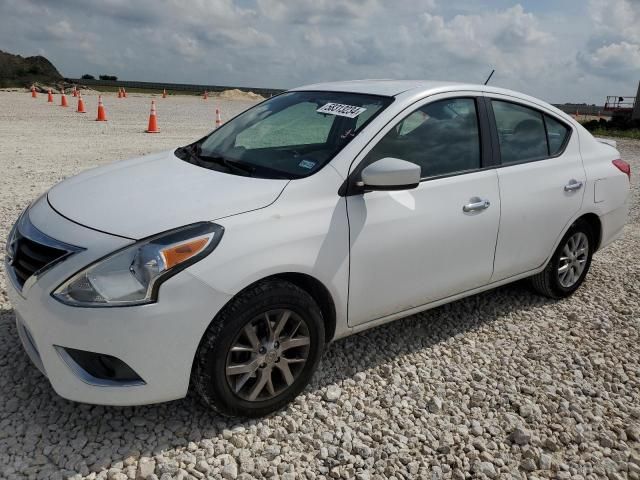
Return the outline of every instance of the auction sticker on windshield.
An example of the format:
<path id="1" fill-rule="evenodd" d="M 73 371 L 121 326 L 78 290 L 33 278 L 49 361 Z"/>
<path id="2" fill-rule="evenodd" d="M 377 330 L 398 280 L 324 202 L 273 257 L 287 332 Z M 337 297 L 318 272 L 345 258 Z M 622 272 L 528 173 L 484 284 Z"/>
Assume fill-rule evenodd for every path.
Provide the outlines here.
<path id="1" fill-rule="evenodd" d="M 328 103 L 316 110 L 318 113 L 329 114 L 351 118 L 354 118 L 358 116 L 366 110 L 366 108 L 355 106 L 343 104 L 333 103 Z"/>
<path id="2" fill-rule="evenodd" d="M 316 162 L 314 161 L 304 159 L 299 162 L 298 166 L 303 167 L 301 168 L 309 169 L 313 168 L 316 164 Z"/>

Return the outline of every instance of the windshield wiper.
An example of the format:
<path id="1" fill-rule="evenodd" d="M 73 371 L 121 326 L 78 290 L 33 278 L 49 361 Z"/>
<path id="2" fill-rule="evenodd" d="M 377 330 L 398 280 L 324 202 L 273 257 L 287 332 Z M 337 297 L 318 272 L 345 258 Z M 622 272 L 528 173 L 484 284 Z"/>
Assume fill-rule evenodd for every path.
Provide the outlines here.
<path id="1" fill-rule="evenodd" d="M 255 171 L 255 168 L 251 166 L 235 161 L 231 160 L 219 155 L 214 155 L 208 156 L 198 155 L 199 159 L 205 162 L 212 162 L 225 167 L 230 171 L 235 171 L 242 174 L 249 176 L 253 175 Z"/>
<path id="2" fill-rule="evenodd" d="M 255 168 L 251 166 L 230 160 L 220 155 L 202 155 L 202 150 L 200 144 L 196 143 L 183 147 L 179 147 L 176 151 L 180 156 L 187 155 L 198 164 L 207 163 L 214 163 L 225 168 L 229 171 L 234 171 L 246 176 L 250 176 L 254 174 Z"/>
<path id="3" fill-rule="evenodd" d="M 196 158 L 197 160 L 197 157 L 192 150 L 192 146 L 181 146 L 176 149 L 175 154 L 180 158 L 184 160 L 187 156 L 192 158 Z"/>

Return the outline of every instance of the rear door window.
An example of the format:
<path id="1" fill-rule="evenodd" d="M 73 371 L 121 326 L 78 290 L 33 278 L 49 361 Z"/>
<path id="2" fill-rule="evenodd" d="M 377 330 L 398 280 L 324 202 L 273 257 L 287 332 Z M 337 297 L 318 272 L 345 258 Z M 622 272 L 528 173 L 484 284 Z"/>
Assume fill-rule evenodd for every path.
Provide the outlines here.
<path id="1" fill-rule="evenodd" d="M 491 100 L 498 132 L 502 164 L 512 164 L 545 158 L 549 156 L 546 131 L 542 114 L 536 110 L 508 102 Z"/>

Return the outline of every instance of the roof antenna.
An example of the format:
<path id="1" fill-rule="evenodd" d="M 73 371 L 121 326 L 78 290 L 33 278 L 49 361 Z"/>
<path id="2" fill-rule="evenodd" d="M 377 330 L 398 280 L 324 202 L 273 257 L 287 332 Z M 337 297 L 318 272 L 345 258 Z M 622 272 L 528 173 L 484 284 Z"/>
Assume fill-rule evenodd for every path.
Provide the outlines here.
<path id="1" fill-rule="evenodd" d="M 490 80 L 492 77 L 495 71 L 495 69 L 493 69 L 488 77 L 484 83 L 484 85 L 487 85 Z"/>

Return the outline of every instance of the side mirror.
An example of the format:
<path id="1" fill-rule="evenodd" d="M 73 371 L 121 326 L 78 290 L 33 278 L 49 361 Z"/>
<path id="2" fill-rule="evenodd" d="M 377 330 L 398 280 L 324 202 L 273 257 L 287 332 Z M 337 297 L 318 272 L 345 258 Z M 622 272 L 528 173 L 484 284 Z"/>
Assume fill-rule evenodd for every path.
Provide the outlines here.
<path id="1" fill-rule="evenodd" d="M 421 179 L 421 167 L 414 163 L 395 158 L 387 157 L 376 161 L 363 169 L 361 173 L 361 181 L 357 184 L 368 190 L 404 190 L 416 188 L 419 184 Z"/>

